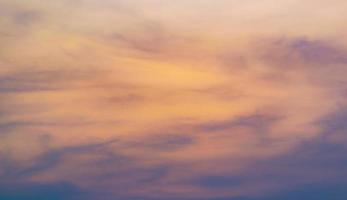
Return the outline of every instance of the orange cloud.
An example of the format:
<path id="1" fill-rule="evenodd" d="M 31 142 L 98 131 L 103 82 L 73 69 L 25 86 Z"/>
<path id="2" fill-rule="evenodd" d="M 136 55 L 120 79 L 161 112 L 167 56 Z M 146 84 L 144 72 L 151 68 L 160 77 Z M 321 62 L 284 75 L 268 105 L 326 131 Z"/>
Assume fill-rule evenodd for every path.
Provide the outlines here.
<path id="1" fill-rule="evenodd" d="M 87 190 L 103 191 L 112 196 L 127 198 L 137 196 L 152 198 L 179 198 L 232 197 L 257 194 L 278 187 L 270 181 L 263 185 L 259 179 L 245 183 L 231 178 L 242 176 L 259 163 L 292 153 L 301 143 L 319 138 L 325 130 L 320 120 L 345 105 L 345 80 L 347 54 L 343 44 L 337 45 L 341 39 L 330 38 L 331 31 L 325 31 L 328 26 L 338 34 L 336 27 L 342 21 L 334 15 L 322 22 L 322 28 L 306 27 L 307 23 L 314 23 L 316 19 L 296 21 L 300 18 L 318 15 L 309 11 L 307 3 L 283 1 L 277 4 L 270 0 L 260 2 L 220 1 L 213 3 L 205 1 L 185 1 L 165 4 L 155 0 L 142 0 L 137 2 L 84 0 L 73 2 L 69 1 L 43 2 L 32 0 L 26 2 L 0 0 L 1 22 L 0 41 L 3 45 L 0 50 L 0 159 L 6 164 L 0 164 L 0 176 L 7 179 L 39 183 L 54 182 L 68 182 Z M 232 179 L 222 180 L 226 187 L 210 187 L 204 182 L 218 182 L 225 175 Z M 333 142 L 345 137 L 337 134 L 328 138 Z M 299 8 L 299 16 L 287 15 L 295 8 Z M 298 27 L 298 33 L 292 32 L 293 27 Z M 326 4 L 319 2 L 316 9 Z M 284 23 L 278 22 L 281 16 Z"/>

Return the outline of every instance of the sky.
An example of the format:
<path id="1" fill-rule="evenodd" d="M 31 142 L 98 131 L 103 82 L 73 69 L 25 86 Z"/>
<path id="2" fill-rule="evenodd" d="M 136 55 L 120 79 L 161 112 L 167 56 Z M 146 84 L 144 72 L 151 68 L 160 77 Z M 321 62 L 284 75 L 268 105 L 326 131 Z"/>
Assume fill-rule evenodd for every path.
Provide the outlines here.
<path id="1" fill-rule="evenodd" d="M 347 38 L 347 0 L 178 0 L 0 0 L 0 200 L 266 200 L 347 200 Z"/>

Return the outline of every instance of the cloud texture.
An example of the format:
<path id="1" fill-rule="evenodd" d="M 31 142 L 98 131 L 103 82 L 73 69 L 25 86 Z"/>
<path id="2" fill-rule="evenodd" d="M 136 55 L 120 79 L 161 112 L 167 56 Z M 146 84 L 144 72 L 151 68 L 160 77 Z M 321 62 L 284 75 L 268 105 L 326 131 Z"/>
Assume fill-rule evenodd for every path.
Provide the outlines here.
<path id="1" fill-rule="evenodd" d="M 317 199 L 345 199 L 347 195 L 342 189 L 346 186 L 347 164 L 344 154 L 347 144 L 346 108 L 347 41 L 343 36 L 347 4 L 341 0 L 327 1 L 271 0 L 252 1 L 202 0 L 167 1 L 151 0 L 126 1 L 118 0 L 40 1 L 0 0 L 0 199 L 123 200 L 203 200 Z"/>

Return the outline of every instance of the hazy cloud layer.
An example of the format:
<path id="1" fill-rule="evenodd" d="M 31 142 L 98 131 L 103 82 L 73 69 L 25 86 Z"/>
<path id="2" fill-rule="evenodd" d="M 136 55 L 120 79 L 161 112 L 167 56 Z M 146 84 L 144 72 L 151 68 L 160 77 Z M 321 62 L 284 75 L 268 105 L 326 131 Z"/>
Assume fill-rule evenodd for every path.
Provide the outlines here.
<path id="1" fill-rule="evenodd" d="M 157 0 L 124 1 L 120 0 L 40 1 L 0 0 L 0 199 L 119 200 L 196 200 L 315 199 L 345 199 L 347 195 L 341 188 L 346 186 L 347 163 L 345 157 L 347 143 L 346 108 L 347 41 L 343 37 L 344 14 L 347 4 L 341 0 L 328 4 L 323 1 L 274 0 L 252 1 L 195 1 L 165 2 Z"/>

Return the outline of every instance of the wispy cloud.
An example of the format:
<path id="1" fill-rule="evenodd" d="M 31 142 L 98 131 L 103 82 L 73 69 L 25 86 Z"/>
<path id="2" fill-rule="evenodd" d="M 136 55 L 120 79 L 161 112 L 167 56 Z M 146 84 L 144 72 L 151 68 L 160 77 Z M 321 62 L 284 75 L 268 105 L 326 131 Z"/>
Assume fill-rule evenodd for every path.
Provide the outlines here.
<path id="1" fill-rule="evenodd" d="M 0 0 L 0 199 L 53 199 L 94 200 L 135 199 L 147 200 L 285 199 L 323 198 L 328 194 L 346 196 L 336 191 L 345 184 L 346 164 L 343 153 L 346 149 L 346 103 L 347 43 L 341 35 L 343 10 L 347 5 L 339 0 L 328 8 L 324 1 L 311 2 L 266 0 L 257 2 L 247 1 L 199 1 L 163 2 L 156 0 L 122 1 L 114 0 L 47 1 L 29 0 L 25 2 L 8 0 Z M 315 197 L 312 192 L 321 190 L 322 197 Z M 314 10 L 326 10 L 320 17 Z"/>

